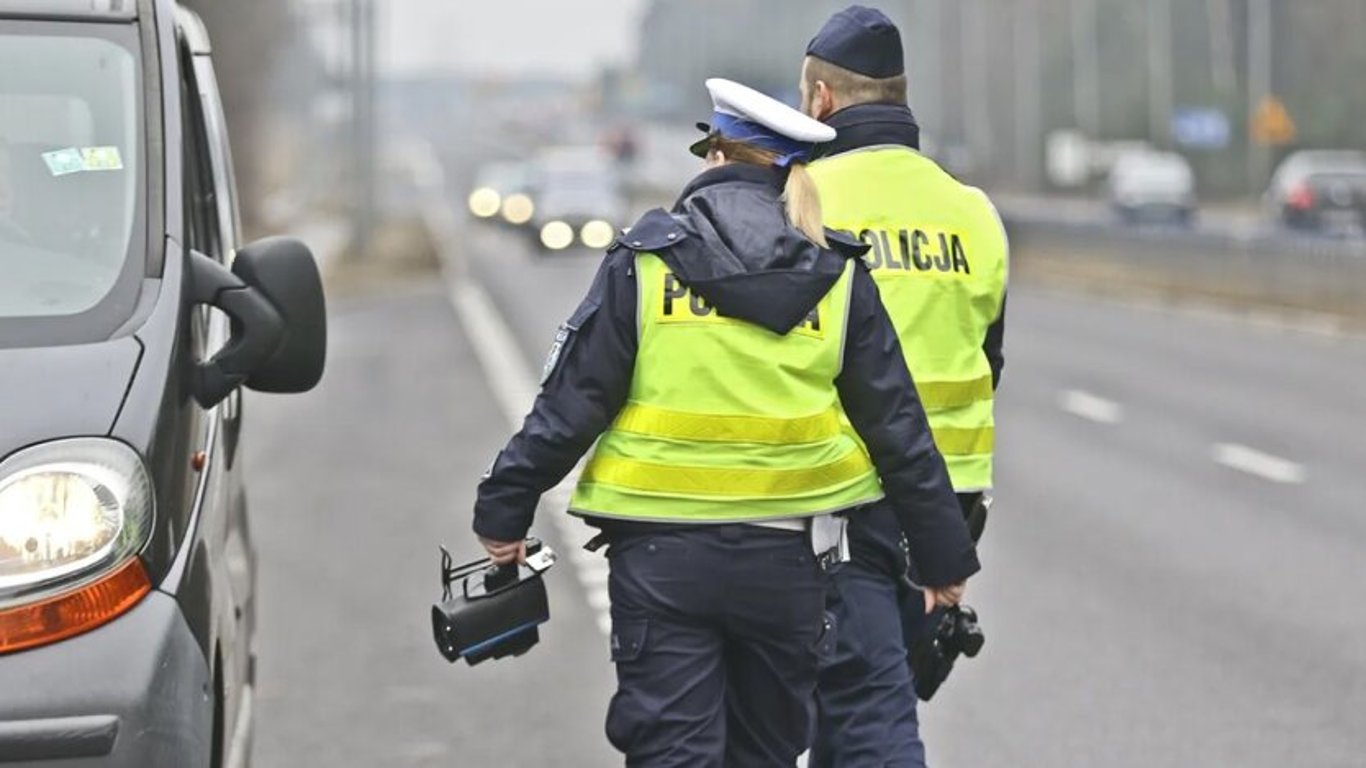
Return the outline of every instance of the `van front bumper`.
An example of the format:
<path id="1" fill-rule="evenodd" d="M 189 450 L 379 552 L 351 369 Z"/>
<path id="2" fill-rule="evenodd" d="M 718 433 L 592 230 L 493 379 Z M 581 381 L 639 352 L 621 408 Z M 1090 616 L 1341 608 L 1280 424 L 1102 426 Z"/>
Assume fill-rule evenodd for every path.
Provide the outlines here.
<path id="1" fill-rule="evenodd" d="M 95 630 L 58 643 L 0 656 L 0 766 L 23 765 L 52 768 L 183 766 L 189 768 L 208 765 L 212 738 L 212 688 L 208 665 L 173 598 L 155 590 L 129 612 Z"/>

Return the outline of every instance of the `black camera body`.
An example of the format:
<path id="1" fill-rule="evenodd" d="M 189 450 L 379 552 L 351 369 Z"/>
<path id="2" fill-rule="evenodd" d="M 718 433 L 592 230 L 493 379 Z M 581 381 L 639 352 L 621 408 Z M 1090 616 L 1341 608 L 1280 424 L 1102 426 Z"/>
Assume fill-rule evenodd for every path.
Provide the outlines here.
<path id="1" fill-rule="evenodd" d="M 976 611 L 967 606 L 953 606 L 946 610 L 934 631 L 921 637 L 913 644 L 909 654 L 917 695 L 921 700 L 928 701 L 932 698 L 953 669 L 954 663 L 959 656 L 974 657 L 979 653 L 985 643 L 985 635 L 978 624 Z"/>
<path id="2" fill-rule="evenodd" d="M 548 598 L 542 574 L 556 562 L 553 550 L 534 539 L 528 539 L 526 564 L 493 565 L 489 559 L 483 559 L 453 568 L 451 554 L 442 547 L 443 600 L 432 607 L 431 615 L 435 642 L 441 655 L 452 663 L 462 658 L 472 667 L 486 660 L 522 655 L 539 642 L 539 625 L 549 620 Z"/>

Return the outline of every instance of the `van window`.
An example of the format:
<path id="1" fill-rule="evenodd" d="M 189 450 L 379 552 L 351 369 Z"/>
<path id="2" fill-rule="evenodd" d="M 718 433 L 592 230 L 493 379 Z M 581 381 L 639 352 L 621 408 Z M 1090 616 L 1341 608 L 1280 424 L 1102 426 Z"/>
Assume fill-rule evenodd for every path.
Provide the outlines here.
<path id="1" fill-rule="evenodd" d="M 131 313 L 145 260 L 143 252 L 145 242 L 141 78 L 136 29 L 133 25 L 99 25 L 70 22 L 0 22 L 0 277 L 0 345 L 50 327 L 58 336 L 93 337 L 110 332 Z"/>
<path id="2" fill-rule="evenodd" d="M 194 79 L 193 57 L 181 45 L 181 91 L 183 146 L 183 185 L 186 247 L 221 261 L 222 253 L 216 194 L 205 124 L 199 90 Z"/>

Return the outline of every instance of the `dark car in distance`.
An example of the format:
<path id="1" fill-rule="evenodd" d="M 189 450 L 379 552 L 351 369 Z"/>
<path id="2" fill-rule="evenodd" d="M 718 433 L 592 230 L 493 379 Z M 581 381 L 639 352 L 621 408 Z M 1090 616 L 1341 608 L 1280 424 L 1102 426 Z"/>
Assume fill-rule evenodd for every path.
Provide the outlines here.
<path id="1" fill-rule="evenodd" d="M 1345 150 L 1307 150 L 1293 153 L 1281 163 L 1273 177 L 1265 198 L 1269 212 L 1287 228 L 1336 235 L 1360 235 L 1366 231 L 1366 152 Z"/>
<path id="2" fill-rule="evenodd" d="M 326 346 L 324 300 L 316 264 L 305 245 L 285 238 L 241 244 L 236 186 L 208 37 L 199 19 L 170 0 L 0 0 L 0 765 L 157 767 L 242 766 L 249 762 L 254 688 L 255 561 L 242 474 L 242 386 L 269 392 L 306 392 L 322 377 Z"/>

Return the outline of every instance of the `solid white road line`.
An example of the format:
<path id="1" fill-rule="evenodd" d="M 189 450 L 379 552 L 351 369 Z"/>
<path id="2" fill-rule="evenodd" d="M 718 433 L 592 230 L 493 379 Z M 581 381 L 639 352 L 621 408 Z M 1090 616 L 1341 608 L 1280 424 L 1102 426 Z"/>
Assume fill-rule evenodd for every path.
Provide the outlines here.
<path id="1" fill-rule="evenodd" d="M 1289 460 L 1271 455 L 1243 445 L 1231 443 L 1221 443 L 1213 446 L 1212 457 L 1216 463 L 1275 482 L 1287 484 L 1298 484 L 1306 482 L 1307 473 L 1304 466 Z"/>
<path id="2" fill-rule="evenodd" d="M 530 409 L 538 392 L 538 388 L 520 358 L 515 337 L 484 290 L 472 282 L 462 281 L 450 285 L 450 297 L 495 397 L 507 422 L 515 428 Z"/>
<path id="3" fill-rule="evenodd" d="M 1123 407 L 1118 403 L 1081 390 L 1069 389 L 1061 392 L 1058 400 L 1059 406 L 1062 410 L 1085 419 L 1104 424 L 1117 424 L 1123 420 Z"/>
<path id="4" fill-rule="evenodd" d="M 500 311 L 482 288 L 469 275 L 451 248 L 457 240 L 453 219 L 440 191 L 430 189 L 424 211 L 428 226 L 437 242 L 450 300 L 506 421 L 511 429 L 517 429 L 534 402 L 539 386 L 530 369 L 523 363 L 514 335 Z M 565 513 L 578 469 L 543 497 L 542 506 L 550 507 L 548 517 L 569 551 L 567 557 L 595 614 L 597 626 L 604 635 L 611 635 L 607 581 L 608 567 L 604 556 L 579 549 L 576 544 L 585 537 L 585 529 Z"/>

